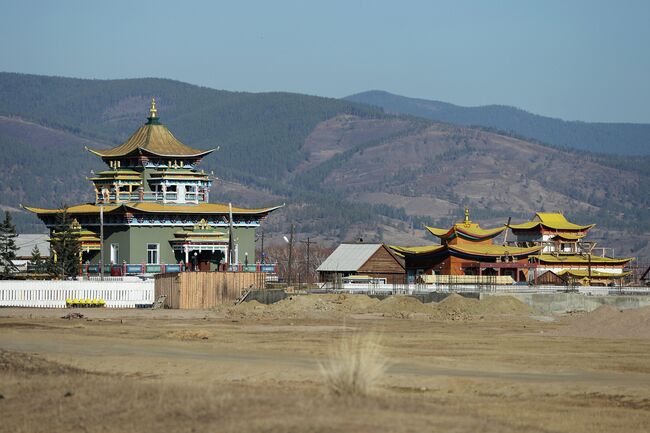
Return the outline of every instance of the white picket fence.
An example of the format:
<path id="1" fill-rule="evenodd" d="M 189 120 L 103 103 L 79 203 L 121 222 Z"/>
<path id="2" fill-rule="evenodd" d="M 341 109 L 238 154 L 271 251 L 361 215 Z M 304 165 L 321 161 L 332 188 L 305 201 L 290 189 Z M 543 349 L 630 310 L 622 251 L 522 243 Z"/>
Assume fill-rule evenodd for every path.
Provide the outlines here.
<path id="1" fill-rule="evenodd" d="M 0 281 L 0 307 L 25 307 L 66 308 L 66 299 L 100 299 L 105 301 L 105 306 L 109 308 L 134 308 L 139 304 L 152 304 L 154 300 L 154 280 L 146 281 L 57 281 L 51 280 L 35 281 Z"/>

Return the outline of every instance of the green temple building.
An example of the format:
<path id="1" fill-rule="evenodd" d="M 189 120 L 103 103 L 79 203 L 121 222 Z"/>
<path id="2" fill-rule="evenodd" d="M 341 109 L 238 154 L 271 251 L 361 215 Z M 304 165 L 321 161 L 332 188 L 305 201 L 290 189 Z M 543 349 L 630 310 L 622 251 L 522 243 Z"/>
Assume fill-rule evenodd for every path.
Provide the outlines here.
<path id="1" fill-rule="evenodd" d="M 75 205 L 65 209 L 79 234 L 82 250 L 81 262 L 90 264 L 87 269 L 97 269 L 100 262 L 101 234 L 103 230 L 104 266 L 122 267 L 125 273 L 156 273 L 187 268 L 202 271 L 255 266 L 255 230 L 269 213 L 283 206 L 249 209 L 208 202 L 212 178 L 198 167 L 202 159 L 215 150 L 194 149 L 180 142 L 159 120 L 154 99 L 146 122 L 123 144 L 107 150 L 87 149 L 101 158 L 110 168 L 91 177 L 95 192 L 95 202 Z M 48 209 L 24 206 L 25 209 L 36 214 L 52 232 L 56 227 L 63 209 Z"/>

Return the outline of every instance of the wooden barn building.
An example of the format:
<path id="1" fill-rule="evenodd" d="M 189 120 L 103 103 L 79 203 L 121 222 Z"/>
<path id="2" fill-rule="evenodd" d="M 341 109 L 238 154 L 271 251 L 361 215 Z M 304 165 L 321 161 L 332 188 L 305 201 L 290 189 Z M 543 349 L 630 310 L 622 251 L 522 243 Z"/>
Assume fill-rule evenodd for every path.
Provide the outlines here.
<path id="1" fill-rule="evenodd" d="M 406 273 L 403 260 L 384 244 L 351 244 L 343 243 L 317 268 L 320 282 L 339 282 L 346 278 L 359 277 L 361 282 L 364 279 L 391 284 L 401 284 L 405 282 Z"/>

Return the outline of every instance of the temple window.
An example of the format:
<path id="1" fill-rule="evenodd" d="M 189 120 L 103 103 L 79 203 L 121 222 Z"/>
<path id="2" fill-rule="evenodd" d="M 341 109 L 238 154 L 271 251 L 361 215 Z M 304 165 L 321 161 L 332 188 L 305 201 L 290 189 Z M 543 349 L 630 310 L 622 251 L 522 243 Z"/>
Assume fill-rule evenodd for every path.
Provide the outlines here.
<path id="1" fill-rule="evenodd" d="M 119 244 L 117 243 L 112 243 L 110 246 L 110 262 L 111 264 L 115 264 L 119 263 Z"/>
<path id="2" fill-rule="evenodd" d="M 160 245 L 156 243 L 150 243 L 148 244 L 147 245 L 147 264 L 159 264 L 159 247 Z"/>

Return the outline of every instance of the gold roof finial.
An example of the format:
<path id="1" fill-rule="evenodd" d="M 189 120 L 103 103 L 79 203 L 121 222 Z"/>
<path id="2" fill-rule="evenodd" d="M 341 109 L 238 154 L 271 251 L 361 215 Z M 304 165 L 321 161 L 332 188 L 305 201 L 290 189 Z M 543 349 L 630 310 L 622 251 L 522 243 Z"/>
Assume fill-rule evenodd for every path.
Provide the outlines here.
<path id="1" fill-rule="evenodd" d="M 464 213 L 465 217 L 464 221 L 465 225 L 469 225 L 470 223 L 469 209 L 467 208 L 465 208 L 465 212 Z"/>
<path id="2" fill-rule="evenodd" d="M 77 218 L 73 219 L 70 225 L 70 228 L 73 230 L 80 230 L 81 228 L 81 226 L 77 219 L 75 219 Z"/>
<path id="3" fill-rule="evenodd" d="M 157 117 L 157 113 L 156 104 L 155 98 L 152 98 L 151 102 L 150 115 L 151 118 L 155 118 Z"/>

